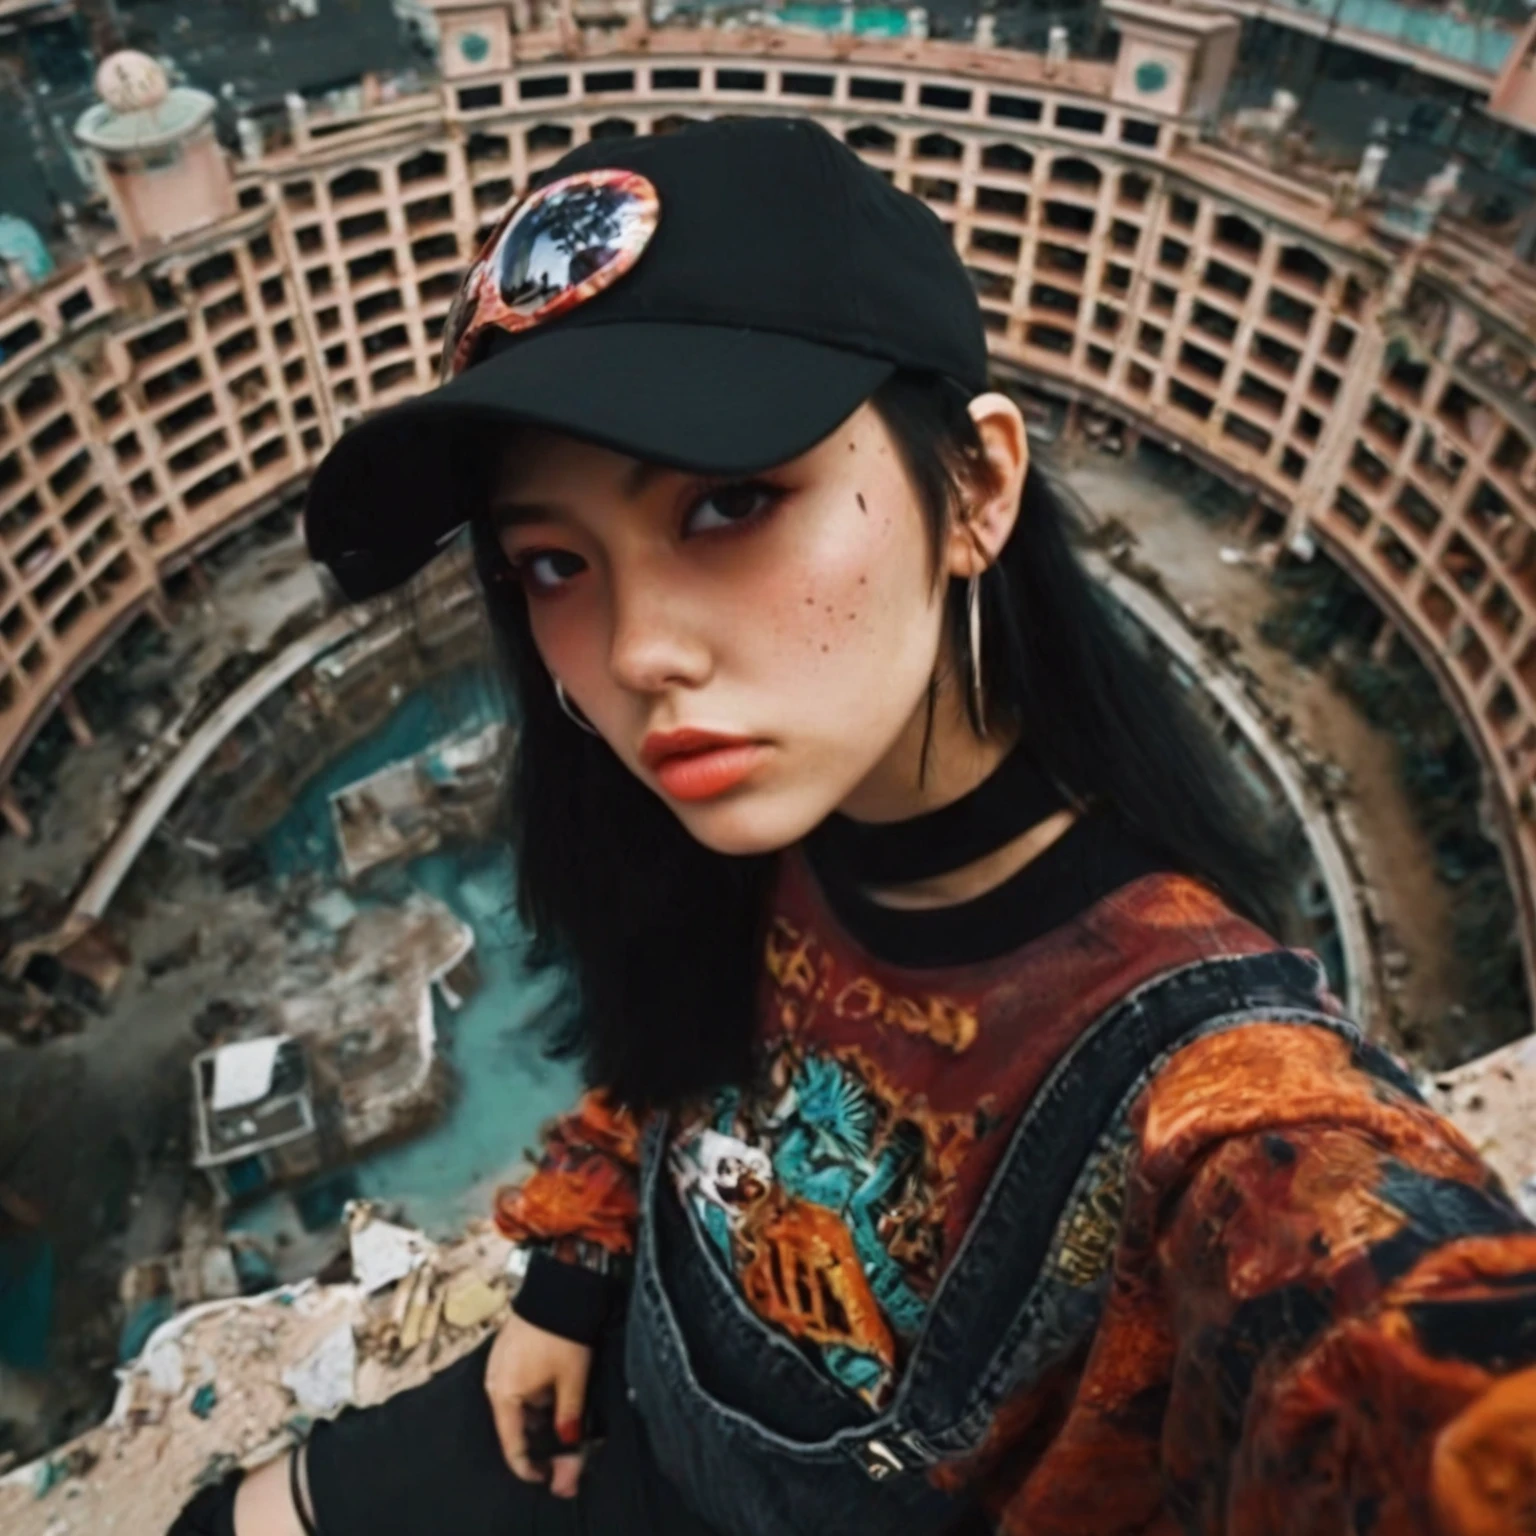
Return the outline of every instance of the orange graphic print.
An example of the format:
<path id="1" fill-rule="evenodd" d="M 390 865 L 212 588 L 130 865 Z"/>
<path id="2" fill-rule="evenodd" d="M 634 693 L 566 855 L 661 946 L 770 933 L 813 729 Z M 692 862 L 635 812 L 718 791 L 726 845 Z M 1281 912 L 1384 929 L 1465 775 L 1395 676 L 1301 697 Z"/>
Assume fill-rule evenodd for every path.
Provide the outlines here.
<path id="1" fill-rule="evenodd" d="M 743 1256 L 740 1273 L 742 1289 L 762 1316 L 791 1335 L 817 1344 L 843 1344 L 893 1367 L 896 1344 L 885 1322 L 845 1225 L 829 1210 L 802 1200 L 774 1201 L 762 1217 L 750 1221 L 740 1237 Z"/>

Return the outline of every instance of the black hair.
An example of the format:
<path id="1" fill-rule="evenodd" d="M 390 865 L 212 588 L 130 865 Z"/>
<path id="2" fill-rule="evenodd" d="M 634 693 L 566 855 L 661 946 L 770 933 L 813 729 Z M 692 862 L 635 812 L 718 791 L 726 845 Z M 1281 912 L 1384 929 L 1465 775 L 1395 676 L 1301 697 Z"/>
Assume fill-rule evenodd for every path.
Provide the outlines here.
<path id="1" fill-rule="evenodd" d="M 753 1075 L 756 1000 L 776 855 L 731 857 L 704 848 L 605 745 L 563 715 L 531 636 L 526 604 L 488 524 L 472 523 L 475 563 L 519 728 L 507 807 L 521 917 L 531 930 L 533 963 L 566 965 L 574 975 L 578 1005 L 555 1027 L 554 1049 L 581 1057 L 589 1081 L 633 1109 L 667 1106 Z M 1010 718 L 1038 763 L 1075 803 L 1115 817 L 1169 866 L 1206 881 L 1237 911 L 1266 927 L 1276 924 L 1278 862 L 1263 831 L 1265 819 L 1204 726 L 1130 634 L 1108 597 L 1087 578 L 1071 546 L 1064 512 L 1042 471 L 1030 467 L 1014 531 L 981 582 L 982 645 L 989 725 Z M 961 391 L 928 377 L 897 373 L 871 400 L 901 453 L 925 517 L 937 580 L 941 540 L 964 489 L 986 473 L 981 441 Z M 945 618 L 968 709 L 971 696 L 964 582 L 950 581 Z"/>

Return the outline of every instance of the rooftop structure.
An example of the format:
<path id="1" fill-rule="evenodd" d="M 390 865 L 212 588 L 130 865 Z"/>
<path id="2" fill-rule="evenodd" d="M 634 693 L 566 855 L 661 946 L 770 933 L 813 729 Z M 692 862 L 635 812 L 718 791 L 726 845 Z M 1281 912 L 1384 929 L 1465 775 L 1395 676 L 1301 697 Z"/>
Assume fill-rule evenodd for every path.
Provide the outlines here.
<path id="1" fill-rule="evenodd" d="M 320 1162 L 312 1091 L 301 1042 L 285 1034 L 229 1043 L 201 1053 L 192 1062 L 193 1098 L 194 1166 L 204 1170 L 223 1199 L 266 1187 L 270 1182 L 314 1172 Z"/>
<path id="2" fill-rule="evenodd" d="M 222 1201 L 255 1194 L 404 1136 L 435 1116 L 444 1103 L 446 1069 L 438 1051 L 433 995 L 455 1010 L 476 989 L 473 931 L 441 904 L 419 894 L 402 904 L 357 911 L 342 893 L 334 892 L 312 903 L 315 936 L 325 963 L 261 1010 L 254 1024 L 241 1019 L 230 1037 L 199 1054 L 192 1063 L 193 1164 L 206 1173 Z M 294 972 L 304 971 L 313 954 L 297 959 Z"/>
<path id="3" fill-rule="evenodd" d="M 207 92 L 183 86 L 173 87 L 161 63 L 145 54 L 124 50 L 105 59 L 95 78 L 101 101 L 84 112 L 75 125 L 75 137 L 97 155 L 97 175 L 107 192 L 117 229 L 134 245 L 160 241 L 229 216 L 236 208 L 230 167 L 212 131 L 216 100 Z"/>
<path id="4" fill-rule="evenodd" d="M 355 419 L 429 385 L 447 309 L 464 267 L 500 209 L 573 144 L 592 137 L 667 131 L 718 112 L 812 114 L 892 180 L 926 200 L 950 228 L 978 291 L 997 371 L 1041 418 L 1110 420 L 1118 437 L 1165 443 L 1241 487 L 1295 549 L 1322 548 L 1348 570 L 1431 667 L 1481 756 L 1530 961 L 1536 951 L 1536 282 L 1518 217 L 1478 221 L 1453 172 L 1403 187 L 1381 176 L 1381 159 L 1331 163 L 1309 148 L 1284 102 L 1234 119 L 1220 110 L 1241 27 L 1229 10 L 1109 0 L 1120 43 L 1115 61 L 786 28 L 586 29 L 569 9 L 432 0 L 443 80 L 430 90 L 305 103 L 249 124 L 238 160 L 209 149 L 169 213 L 155 215 L 158 176 L 183 172 L 101 146 L 125 119 L 171 108 L 142 70 L 81 121 L 119 219 L 88 256 L 0 302 L 0 783 L 55 708 L 82 737 L 90 731 L 69 685 L 139 615 L 166 616 L 162 587 L 209 546 L 299 489 L 328 444 Z M 1488 74 L 1481 88 L 1519 140 L 1524 76 Z M 204 141 L 190 100 L 172 125 L 184 156 Z M 9 794 L 0 808 L 23 834 L 26 809 Z"/>
<path id="5" fill-rule="evenodd" d="M 1327 0 L 1315 6 L 1307 0 L 1214 0 L 1221 8 L 1244 18 L 1257 19 L 1406 64 L 1449 81 L 1484 90 L 1509 59 L 1524 20 L 1522 12 L 1492 3 L 1474 17 L 1461 8 L 1433 7 L 1404 0 Z"/>
<path id="6" fill-rule="evenodd" d="M 352 882 L 381 865 L 417 857 L 438 847 L 445 838 L 478 842 L 490 829 L 501 784 L 500 766 L 509 759 L 509 729 L 499 721 L 480 729 L 445 739 L 417 756 L 390 764 L 334 793 L 330 799 L 333 827 L 345 877 Z"/>

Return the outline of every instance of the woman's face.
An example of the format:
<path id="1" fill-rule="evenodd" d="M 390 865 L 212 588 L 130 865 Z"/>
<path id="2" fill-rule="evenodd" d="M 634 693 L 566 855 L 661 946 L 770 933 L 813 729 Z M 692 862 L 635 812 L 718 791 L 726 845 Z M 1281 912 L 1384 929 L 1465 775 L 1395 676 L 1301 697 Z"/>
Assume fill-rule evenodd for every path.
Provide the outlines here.
<path id="1" fill-rule="evenodd" d="M 566 436 L 520 428 L 493 490 L 493 515 L 500 542 L 526 593 L 532 632 L 545 665 L 625 765 L 665 800 L 696 839 L 722 854 L 776 851 L 802 837 L 836 808 L 855 809 L 862 795 L 876 810 L 892 753 L 920 722 L 940 649 L 943 581 L 936 581 L 925 520 L 894 443 L 874 408 L 865 405 L 809 453 L 749 481 L 720 482 L 643 463 Z"/>

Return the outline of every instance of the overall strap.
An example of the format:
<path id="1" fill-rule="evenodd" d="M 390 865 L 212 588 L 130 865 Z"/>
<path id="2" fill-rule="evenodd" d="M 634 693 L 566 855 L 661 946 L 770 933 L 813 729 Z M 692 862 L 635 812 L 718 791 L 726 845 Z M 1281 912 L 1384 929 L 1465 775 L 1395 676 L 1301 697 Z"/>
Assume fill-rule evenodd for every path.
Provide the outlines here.
<path id="1" fill-rule="evenodd" d="M 963 1240 L 938 1287 L 894 1406 L 903 1425 L 922 1430 L 907 1446 L 950 1439 L 946 1429 L 967 1437 L 1004 1394 L 1052 1363 L 1094 1325 L 1117 1227 L 1126 1149 L 1115 1133 L 1147 1079 L 1174 1049 L 1199 1035 L 1248 1022 L 1293 1022 L 1332 1028 L 1365 1050 L 1355 1027 L 1344 1019 L 1315 957 L 1279 948 L 1255 954 L 1206 958 L 1152 979 L 1115 1003 L 1079 1036 L 1030 1102 Z M 1063 1245 L 1091 1230 L 1103 1251 L 1090 1265 L 1059 1264 Z M 1368 1066 L 1402 1086 L 1408 1080 L 1380 1052 Z"/>

